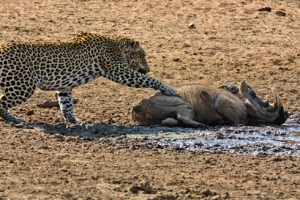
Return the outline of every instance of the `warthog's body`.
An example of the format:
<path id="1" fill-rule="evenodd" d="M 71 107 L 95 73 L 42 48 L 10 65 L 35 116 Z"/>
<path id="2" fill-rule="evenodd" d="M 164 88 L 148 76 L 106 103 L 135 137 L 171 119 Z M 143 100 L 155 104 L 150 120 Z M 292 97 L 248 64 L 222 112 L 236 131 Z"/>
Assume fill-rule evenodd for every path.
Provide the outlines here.
<path id="1" fill-rule="evenodd" d="M 270 105 L 268 101 L 264 102 L 256 96 L 255 92 L 244 82 L 242 82 L 240 88 L 230 85 L 224 85 L 219 88 L 216 88 L 201 84 L 184 86 L 177 89 L 179 96 L 168 96 L 158 93 L 146 99 L 141 100 L 133 106 L 132 115 L 134 121 L 138 124 L 149 126 L 147 125 L 162 124 L 168 126 L 183 126 L 196 127 L 204 125 L 237 124 L 250 125 L 260 123 L 272 123 L 280 125 L 286 121 L 287 117 L 287 113 L 283 111 L 283 107 L 279 97 L 275 89 L 273 89 L 276 98 L 276 102 L 274 105 Z"/>

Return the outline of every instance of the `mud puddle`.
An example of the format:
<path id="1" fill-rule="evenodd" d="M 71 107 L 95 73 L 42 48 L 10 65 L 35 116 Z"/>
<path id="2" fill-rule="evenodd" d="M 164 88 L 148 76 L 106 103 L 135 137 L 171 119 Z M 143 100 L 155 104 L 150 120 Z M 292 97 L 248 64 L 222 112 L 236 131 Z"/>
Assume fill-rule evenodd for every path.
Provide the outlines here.
<path id="1" fill-rule="evenodd" d="M 248 154 L 253 155 L 257 155 L 261 154 L 264 155 L 269 154 L 282 155 L 284 154 L 296 156 L 300 156 L 300 125 L 293 125 L 291 126 L 285 126 L 277 128 L 271 127 L 232 127 L 228 127 L 206 131 L 192 130 L 188 133 L 183 134 L 177 133 L 171 133 L 169 132 L 156 134 L 160 141 L 159 144 L 163 146 L 174 146 L 178 149 L 198 150 L 207 151 L 212 151 L 236 153 L 244 155 Z"/>
<path id="2" fill-rule="evenodd" d="M 269 154 L 282 155 L 300 156 L 300 129 L 299 114 L 290 117 L 286 124 L 279 126 L 268 126 L 264 125 L 260 126 L 221 126 L 207 127 L 199 129 L 185 128 L 171 128 L 160 126 L 145 127 L 141 126 L 120 126 L 116 124 L 84 124 L 67 127 L 63 124 L 50 125 L 46 124 L 33 124 L 29 127 L 22 127 L 26 131 L 42 131 L 47 134 L 58 134 L 66 136 L 72 136 L 84 138 L 91 140 L 98 140 L 102 138 L 115 138 L 126 135 L 126 141 L 128 147 L 132 144 L 143 146 L 147 146 L 147 148 L 154 148 L 158 146 L 161 148 L 167 148 L 179 150 L 192 150 L 211 151 L 235 153 L 245 155 L 265 155 Z M 125 145 L 123 140 L 122 145 Z"/>

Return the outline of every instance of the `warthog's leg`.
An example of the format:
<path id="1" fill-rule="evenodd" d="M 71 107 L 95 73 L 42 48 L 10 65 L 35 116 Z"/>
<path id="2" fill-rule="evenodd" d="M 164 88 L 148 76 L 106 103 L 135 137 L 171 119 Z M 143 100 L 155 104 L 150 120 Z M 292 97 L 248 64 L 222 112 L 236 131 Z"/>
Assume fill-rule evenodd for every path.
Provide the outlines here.
<path id="1" fill-rule="evenodd" d="M 167 118 L 161 122 L 162 124 L 162 125 L 170 127 L 174 127 L 179 125 L 179 123 L 183 124 L 188 127 L 192 127 L 194 128 L 206 126 L 204 124 L 197 122 L 193 120 L 192 120 L 190 116 L 182 116 L 182 115 L 178 113 L 177 115 L 177 119 L 171 118 Z"/>
<path id="2" fill-rule="evenodd" d="M 220 99 L 218 98 L 215 103 L 214 106 L 215 108 L 218 112 L 220 114 L 226 119 L 227 119 L 234 124 L 239 124 L 240 122 L 240 109 L 239 111 L 237 105 L 235 105 L 230 101 L 224 101 L 224 99 Z"/>
<path id="3" fill-rule="evenodd" d="M 187 126 L 196 128 L 198 127 L 202 127 L 207 126 L 203 124 L 195 121 L 189 116 L 182 116 L 182 115 L 178 113 L 177 116 L 177 120 L 180 121 Z"/>
<path id="4" fill-rule="evenodd" d="M 164 120 L 162 120 L 161 124 L 162 122 L 162 125 L 170 127 L 174 127 L 178 125 L 178 120 L 177 120 L 173 118 L 168 118 Z"/>

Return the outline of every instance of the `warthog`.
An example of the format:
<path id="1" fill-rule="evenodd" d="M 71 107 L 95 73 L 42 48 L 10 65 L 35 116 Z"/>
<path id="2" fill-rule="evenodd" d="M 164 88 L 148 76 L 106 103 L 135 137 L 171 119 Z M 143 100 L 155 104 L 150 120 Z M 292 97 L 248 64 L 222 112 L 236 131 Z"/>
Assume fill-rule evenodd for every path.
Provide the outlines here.
<path id="1" fill-rule="evenodd" d="M 263 101 L 258 97 L 251 87 L 242 81 L 239 87 L 231 85 L 223 85 L 218 88 L 200 84 L 185 86 L 178 88 L 178 96 L 166 96 L 161 93 L 157 93 L 149 98 L 141 100 L 134 105 L 132 109 L 132 118 L 137 124 L 146 126 L 160 124 L 172 127 L 177 126 L 197 127 L 201 126 L 210 125 L 236 124 L 249 125 L 254 125 L 260 123 L 282 125 L 288 117 L 288 113 L 284 109 L 281 100 L 277 91 L 272 87 L 272 91 L 275 96 L 275 103 L 271 104 L 267 101 Z"/>

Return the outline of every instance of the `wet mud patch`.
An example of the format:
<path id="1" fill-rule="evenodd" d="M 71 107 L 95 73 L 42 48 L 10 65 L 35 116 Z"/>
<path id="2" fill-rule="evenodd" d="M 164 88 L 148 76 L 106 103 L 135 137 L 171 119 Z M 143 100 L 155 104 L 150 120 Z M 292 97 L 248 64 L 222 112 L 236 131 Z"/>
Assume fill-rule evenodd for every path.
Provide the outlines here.
<path id="1" fill-rule="evenodd" d="M 281 126 L 271 126 L 267 125 L 255 126 L 244 126 L 240 125 L 232 126 L 214 126 L 196 129 L 190 128 L 184 128 L 178 127 L 172 128 L 161 126 L 152 126 L 148 127 L 142 126 L 122 126 L 115 124 L 89 124 L 85 123 L 77 125 L 66 126 L 65 124 L 60 124 L 52 125 L 40 123 L 24 127 L 24 130 L 31 131 L 41 131 L 47 134 L 54 135 L 59 135 L 67 137 L 79 137 L 88 140 L 95 140 L 101 143 L 104 137 L 106 142 L 109 138 L 114 140 L 116 145 L 131 148 L 139 147 L 151 149 L 154 148 L 164 148 L 176 150 L 185 150 L 234 153 L 242 155 L 281 155 L 300 156 L 300 131 L 299 114 L 294 114 L 288 119 L 287 123 Z"/>

